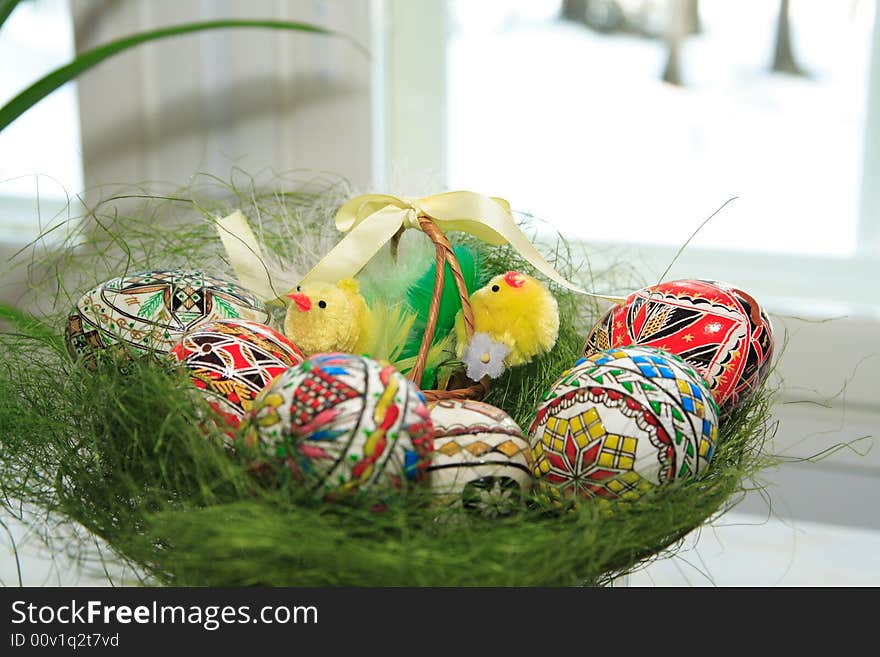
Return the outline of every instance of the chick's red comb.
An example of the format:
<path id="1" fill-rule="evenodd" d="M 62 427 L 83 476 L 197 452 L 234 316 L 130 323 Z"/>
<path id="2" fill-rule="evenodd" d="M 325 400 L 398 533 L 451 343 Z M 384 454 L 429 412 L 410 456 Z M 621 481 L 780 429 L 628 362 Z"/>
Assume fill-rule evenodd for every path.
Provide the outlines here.
<path id="1" fill-rule="evenodd" d="M 504 279 L 507 284 L 508 285 L 514 288 L 518 288 L 523 286 L 525 282 L 524 276 L 518 272 L 514 271 L 509 271 L 504 275 Z"/>

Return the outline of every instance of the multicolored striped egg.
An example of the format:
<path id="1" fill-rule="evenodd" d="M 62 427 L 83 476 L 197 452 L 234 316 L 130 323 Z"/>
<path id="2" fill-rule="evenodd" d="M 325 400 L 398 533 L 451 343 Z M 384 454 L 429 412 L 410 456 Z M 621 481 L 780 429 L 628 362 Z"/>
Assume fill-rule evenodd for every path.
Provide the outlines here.
<path id="1" fill-rule="evenodd" d="M 284 464 L 293 477 L 320 495 L 329 496 L 385 487 L 399 488 L 422 479 L 432 456 L 434 429 L 429 410 L 420 390 L 392 366 L 384 365 L 366 357 L 340 353 L 315 355 L 281 374 L 260 396 L 248 418 L 247 441 L 255 466 Z"/>

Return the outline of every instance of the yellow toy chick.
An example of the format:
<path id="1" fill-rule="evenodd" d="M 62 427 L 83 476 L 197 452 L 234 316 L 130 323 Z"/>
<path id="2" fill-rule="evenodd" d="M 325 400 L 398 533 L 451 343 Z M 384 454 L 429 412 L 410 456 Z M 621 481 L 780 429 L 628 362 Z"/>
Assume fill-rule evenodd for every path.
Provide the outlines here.
<path id="1" fill-rule="evenodd" d="M 492 277 L 486 286 L 473 293 L 470 298 L 475 320 L 475 333 L 472 341 L 468 344 L 462 312 L 456 316 L 455 327 L 458 346 L 457 352 L 467 367 L 467 376 L 474 381 L 488 375 L 493 378 L 499 377 L 506 367 L 511 367 L 530 362 L 534 357 L 550 350 L 557 340 L 559 327 L 559 312 L 556 300 L 545 286 L 534 278 L 514 271 Z"/>
<path id="2" fill-rule="evenodd" d="M 329 352 L 363 353 L 366 345 L 368 328 L 371 321 L 369 308 L 360 293 L 357 281 L 353 279 L 343 279 L 336 284 L 326 283 L 313 283 L 306 286 L 297 286 L 296 292 L 287 295 L 291 301 L 286 312 L 284 330 L 287 337 L 307 355 Z"/>

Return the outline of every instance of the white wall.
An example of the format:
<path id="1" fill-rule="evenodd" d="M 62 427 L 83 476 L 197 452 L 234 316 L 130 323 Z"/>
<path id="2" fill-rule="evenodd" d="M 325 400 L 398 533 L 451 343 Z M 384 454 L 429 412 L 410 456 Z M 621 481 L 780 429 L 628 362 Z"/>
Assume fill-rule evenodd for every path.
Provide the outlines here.
<path id="1" fill-rule="evenodd" d="M 285 171 L 300 168 L 331 171 L 346 177 L 357 187 L 368 187 L 372 177 L 371 59 L 362 48 L 370 48 L 370 4 L 368 0 L 163 0 L 128 2 L 72 0 L 77 50 L 82 50 L 132 32 L 183 23 L 221 18 L 265 18 L 313 23 L 344 33 L 361 45 L 360 49 L 344 39 L 280 30 L 253 29 L 221 30 L 173 38 L 139 47 L 105 62 L 78 79 L 85 183 L 87 189 L 103 184 L 157 181 L 184 186 L 196 172 L 208 172 L 227 180 L 234 166 L 256 175 L 266 170 Z"/>

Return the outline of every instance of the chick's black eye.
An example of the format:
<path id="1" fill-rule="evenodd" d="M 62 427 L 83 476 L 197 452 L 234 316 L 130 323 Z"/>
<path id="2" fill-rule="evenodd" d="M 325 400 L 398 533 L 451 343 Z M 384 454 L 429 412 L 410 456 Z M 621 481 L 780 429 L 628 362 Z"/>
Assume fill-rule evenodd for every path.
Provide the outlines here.
<path id="1" fill-rule="evenodd" d="M 493 285 L 491 289 L 494 292 L 498 292 L 500 289 L 499 285 L 495 284 L 497 285 Z"/>
<path id="2" fill-rule="evenodd" d="M 296 291 L 299 292 L 301 292 L 301 286 L 299 285 L 296 286 Z"/>
<path id="3" fill-rule="evenodd" d="M 322 300 L 319 300 L 318 305 L 321 309 L 326 308 L 327 304 L 326 301 Z"/>

